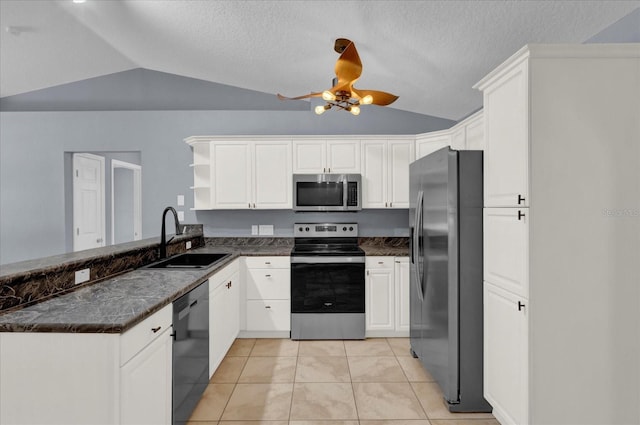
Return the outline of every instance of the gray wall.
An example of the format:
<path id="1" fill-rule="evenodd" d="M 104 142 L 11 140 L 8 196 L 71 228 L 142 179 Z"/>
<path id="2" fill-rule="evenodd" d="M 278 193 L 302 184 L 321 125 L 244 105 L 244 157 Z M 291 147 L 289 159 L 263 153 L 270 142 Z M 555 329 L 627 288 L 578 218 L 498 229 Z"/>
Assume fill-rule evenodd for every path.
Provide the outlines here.
<path id="1" fill-rule="evenodd" d="M 307 110 L 299 111 L 202 111 L 106 111 L 0 112 L 0 264 L 59 254 L 66 251 L 65 163 L 64 152 L 140 151 L 142 170 L 142 224 L 143 238 L 159 236 L 161 212 L 166 205 L 176 206 L 176 195 L 185 195 L 185 223 L 204 223 L 208 235 L 247 235 L 251 224 L 274 224 L 278 235 L 290 235 L 293 223 L 300 217 L 292 212 L 236 211 L 195 212 L 188 209 L 193 203 L 193 195 L 188 188 L 193 184 L 192 169 L 187 166 L 192 162 L 192 151 L 182 140 L 193 135 L 399 134 L 413 134 L 450 128 L 452 121 L 381 107 L 369 106 L 357 117 L 338 112 L 318 116 L 312 113 L 312 103 Z M 363 231 L 386 235 L 403 234 L 403 212 L 379 210 L 353 214 L 347 219 L 364 222 Z"/>

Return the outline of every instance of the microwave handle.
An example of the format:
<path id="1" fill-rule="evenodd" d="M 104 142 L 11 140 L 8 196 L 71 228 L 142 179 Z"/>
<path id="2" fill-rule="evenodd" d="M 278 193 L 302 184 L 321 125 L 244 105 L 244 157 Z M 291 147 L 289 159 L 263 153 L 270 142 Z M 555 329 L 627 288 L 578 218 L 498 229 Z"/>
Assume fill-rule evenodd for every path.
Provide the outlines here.
<path id="1" fill-rule="evenodd" d="M 342 205 L 346 208 L 348 202 L 349 190 L 348 180 L 346 176 L 343 176 L 342 185 L 343 183 L 343 201 Z"/>

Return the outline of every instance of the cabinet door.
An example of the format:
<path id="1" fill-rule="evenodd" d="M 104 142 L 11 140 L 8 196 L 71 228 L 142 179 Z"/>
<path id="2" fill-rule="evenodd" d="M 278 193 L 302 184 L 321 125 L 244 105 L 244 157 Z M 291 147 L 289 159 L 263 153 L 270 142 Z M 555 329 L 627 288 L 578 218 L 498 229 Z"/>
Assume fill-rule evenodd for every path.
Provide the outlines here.
<path id="1" fill-rule="evenodd" d="M 229 326 L 227 314 L 232 309 L 227 305 L 228 299 L 227 293 L 229 289 L 227 285 L 230 279 L 227 279 L 220 285 L 210 292 L 210 311 L 209 315 L 210 319 L 210 328 L 209 351 L 210 355 L 209 370 L 210 377 L 212 376 L 227 352 L 226 341 L 230 332 L 226 329 Z"/>
<path id="2" fill-rule="evenodd" d="M 122 424 L 142 425 L 172 424 L 172 340 L 171 333 L 167 330 L 128 362 L 120 370 L 121 383 L 120 388 L 120 404 L 121 408 L 120 419 Z"/>
<path id="3" fill-rule="evenodd" d="M 387 175 L 386 150 L 386 141 L 362 141 L 362 168 L 363 202 L 363 208 L 385 208 L 385 204 L 389 205 L 386 197 L 388 180 Z"/>
<path id="4" fill-rule="evenodd" d="M 247 209 L 251 207 L 252 196 L 251 189 L 251 150 L 250 142 L 216 142 L 212 145 L 213 153 L 213 202 L 214 208 L 221 209 Z"/>
<path id="5" fill-rule="evenodd" d="M 451 146 L 451 138 L 450 134 L 441 134 L 439 135 L 432 135 L 424 137 L 421 137 L 416 140 L 416 159 L 418 159 L 428 155 L 429 154 L 446 146 Z"/>
<path id="6" fill-rule="evenodd" d="M 361 169 L 360 162 L 361 158 L 360 149 L 360 141 L 340 140 L 327 140 L 326 144 L 327 160 L 327 168 L 326 172 L 333 173 L 360 173 Z"/>
<path id="7" fill-rule="evenodd" d="M 409 332 L 410 328 L 410 290 L 409 261 L 408 257 L 397 257 L 395 261 L 394 277 L 395 283 L 395 327 L 396 331 L 404 331 Z"/>
<path id="8" fill-rule="evenodd" d="M 395 330 L 394 293 L 394 273 L 392 265 L 391 268 L 373 268 L 367 267 L 365 292 L 366 330 Z M 376 261 L 378 257 L 369 257 L 366 262 Z M 380 261 L 384 261 L 386 257 L 381 257 Z"/>
<path id="9" fill-rule="evenodd" d="M 528 116 L 528 88 L 527 63 L 525 61 L 484 91 L 484 104 L 485 138 L 486 148 L 484 158 L 484 187 L 485 207 L 507 207 L 528 206 L 530 202 L 528 192 L 529 159 Z"/>
<path id="10" fill-rule="evenodd" d="M 308 174 L 321 173 L 326 172 L 326 145 L 325 141 L 319 140 L 294 140 L 292 145 L 293 147 L 293 173 Z"/>
<path id="11" fill-rule="evenodd" d="M 528 267 L 528 232 L 529 208 L 484 208 L 483 212 L 484 228 L 484 280 L 507 290 L 522 297 L 529 298 Z"/>
<path id="12" fill-rule="evenodd" d="M 254 192 L 254 198 L 255 208 L 268 209 L 290 209 L 292 206 L 292 174 L 291 141 L 274 141 L 272 142 L 254 142 L 253 166 L 254 172 L 253 176 Z"/>
<path id="13" fill-rule="evenodd" d="M 487 282 L 484 282 L 484 359 L 484 397 L 493 407 L 493 413 L 502 425 L 511 424 L 526 425 L 528 421 L 528 346 L 527 311 L 528 307 L 524 299 Z M 519 302 L 525 306 L 519 307 Z"/>
<path id="14" fill-rule="evenodd" d="M 291 313 L 290 300 L 247 300 L 247 331 L 290 331 L 290 319 Z"/>
<path id="15" fill-rule="evenodd" d="M 387 154 L 388 173 L 389 178 L 388 185 L 387 198 L 389 207 L 396 208 L 409 208 L 409 165 L 414 159 L 414 145 L 413 141 L 396 140 L 392 140 L 388 142 Z"/>

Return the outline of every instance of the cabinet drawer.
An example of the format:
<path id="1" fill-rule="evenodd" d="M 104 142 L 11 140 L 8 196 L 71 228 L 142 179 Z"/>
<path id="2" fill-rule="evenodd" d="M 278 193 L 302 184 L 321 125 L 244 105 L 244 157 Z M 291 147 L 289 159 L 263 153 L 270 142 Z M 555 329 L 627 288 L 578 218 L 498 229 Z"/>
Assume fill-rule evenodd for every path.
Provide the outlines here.
<path id="1" fill-rule="evenodd" d="M 290 300 L 249 300 L 247 303 L 247 330 L 252 331 L 290 331 Z"/>
<path id="2" fill-rule="evenodd" d="M 247 299 L 272 299 L 281 300 L 290 298 L 290 269 L 249 269 L 247 273 Z"/>
<path id="3" fill-rule="evenodd" d="M 145 347 L 170 329 L 172 322 L 172 303 L 158 311 L 121 335 L 120 340 L 120 365 L 123 365 Z"/>
<path id="4" fill-rule="evenodd" d="M 245 257 L 245 263 L 248 268 L 290 268 L 290 256 L 272 256 L 270 257 Z"/>
<path id="5" fill-rule="evenodd" d="M 366 269 L 385 269 L 394 267 L 394 257 L 378 256 L 374 256 L 372 257 L 366 257 Z"/>
<path id="6" fill-rule="evenodd" d="M 211 292 L 215 289 L 222 284 L 226 284 L 230 281 L 233 274 L 239 271 L 239 260 L 236 259 L 231 263 L 220 270 L 211 275 L 209 279 L 209 291 Z"/>

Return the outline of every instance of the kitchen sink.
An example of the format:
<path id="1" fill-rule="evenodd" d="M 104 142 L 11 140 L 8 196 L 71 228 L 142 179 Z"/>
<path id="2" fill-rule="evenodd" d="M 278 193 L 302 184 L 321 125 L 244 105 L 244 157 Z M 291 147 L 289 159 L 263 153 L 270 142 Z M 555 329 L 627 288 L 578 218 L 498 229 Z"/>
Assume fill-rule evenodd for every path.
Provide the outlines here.
<path id="1" fill-rule="evenodd" d="M 145 268 L 179 269 L 185 269 L 206 268 L 223 259 L 231 255 L 230 253 L 183 253 L 150 265 Z"/>

